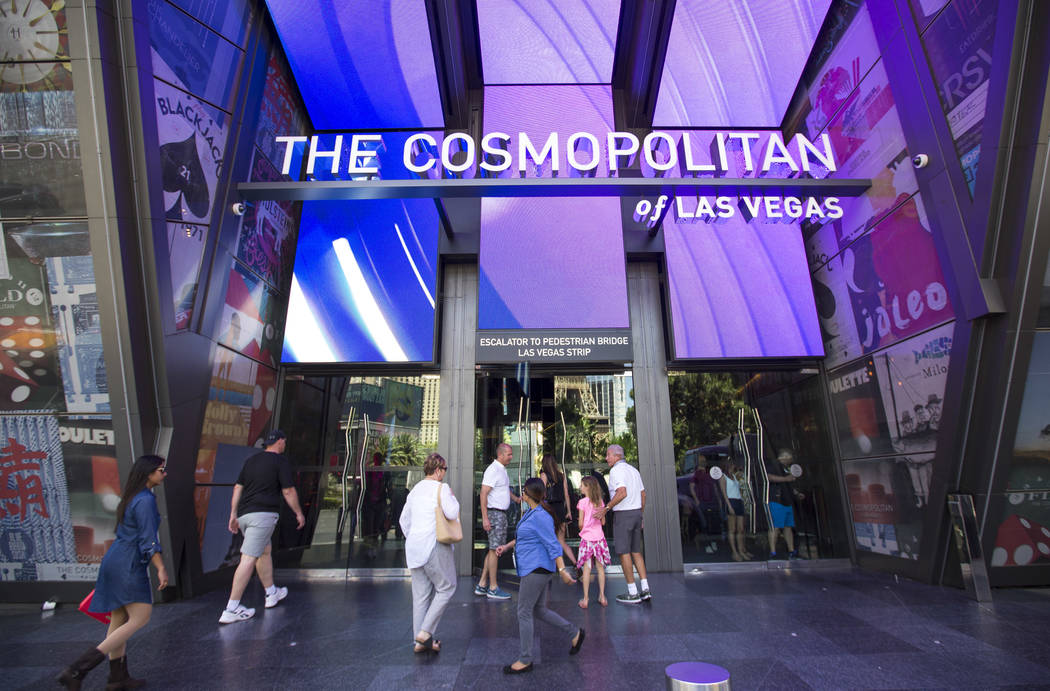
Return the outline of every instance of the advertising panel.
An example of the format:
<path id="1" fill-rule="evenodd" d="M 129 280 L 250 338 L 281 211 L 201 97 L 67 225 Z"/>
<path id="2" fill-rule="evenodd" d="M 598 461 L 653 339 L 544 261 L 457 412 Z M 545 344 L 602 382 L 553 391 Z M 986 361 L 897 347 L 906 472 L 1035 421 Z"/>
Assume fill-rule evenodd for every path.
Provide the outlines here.
<path id="1" fill-rule="evenodd" d="M 114 433 L 111 420 L 107 418 L 78 417 L 59 419 L 59 433 L 66 472 L 77 563 L 92 567 L 79 569 L 78 573 L 82 580 L 93 580 L 103 556 L 115 537 L 116 510 L 119 504 L 122 484 L 117 462 Z"/>
<path id="2" fill-rule="evenodd" d="M 243 46 L 254 17 L 253 4 L 248 0 L 227 0 L 223 2 L 216 2 L 212 0 L 169 0 L 175 5 L 221 34 L 233 43 Z"/>
<path id="3" fill-rule="evenodd" d="M 922 36 L 927 59 L 937 85 L 943 111 L 947 119 L 971 197 L 974 193 L 977 168 L 981 150 L 981 133 L 986 112 L 998 7 L 998 0 L 970 0 L 966 2 L 954 2 L 937 17 Z"/>
<path id="4" fill-rule="evenodd" d="M 828 366 L 832 367 L 898 341 L 955 317 L 929 226 L 919 196 L 909 199 L 872 231 L 849 246 L 814 274 L 822 320 L 828 353 Z M 844 308 L 843 299 L 848 296 L 852 314 Z"/>
<path id="5" fill-rule="evenodd" d="M 717 224 L 673 219 L 670 214 L 663 223 L 668 287 L 674 335 L 675 358 L 762 357 L 789 357 L 820 356 L 824 354 L 817 315 L 801 237 L 797 226 L 770 222 L 747 223 L 738 215 Z"/>
<path id="6" fill-rule="evenodd" d="M 285 290 L 288 277 L 292 271 L 296 245 L 295 238 L 298 219 L 298 204 L 291 202 L 261 201 L 249 205 L 242 220 L 236 252 L 236 257 L 264 278 L 274 289 Z M 256 149 L 253 153 L 250 181 L 259 182 L 286 180 L 264 155 Z"/>
<path id="7" fill-rule="evenodd" d="M 227 134 L 228 117 L 225 113 L 174 87 L 163 81 L 154 80 L 159 147 L 166 219 L 207 224 L 210 220 L 218 181 L 224 159 Z M 159 77 L 162 66 L 155 63 L 154 68 Z"/>
<path id="8" fill-rule="evenodd" d="M 51 310 L 54 322 L 67 412 L 94 413 L 109 412 L 110 405 L 102 338 L 102 330 L 92 257 L 87 256 L 51 257 L 46 260 L 51 302 Z"/>
<path id="9" fill-rule="evenodd" d="M 86 580 L 95 576 L 78 568 L 67 481 L 57 420 L 54 415 L 0 415 L 0 580 L 22 581 L 75 579 Z"/>
<path id="10" fill-rule="evenodd" d="M 305 125 L 291 77 L 279 45 L 275 45 L 269 56 L 258 122 L 255 135 L 255 144 L 271 163 L 281 162 L 282 153 L 275 140 L 275 136 L 301 135 L 305 130 Z"/>
<path id="11" fill-rule="evenodd" d="M 428 199 L 381 200 L 304 203 L 286 322 L 282 361 L 288 363 L 330 362 L 389 362 L 432 361 L 434 356 L 434 325 L 438 237 L 440 222 L 434 202 Z"/>
<path id="12" fill-rule="evenodd" d="M 203 225 L 167 222 L 169 258 L 176 330 L 180 331 L 189 328 L 194 306 L 208 227 Z"/>
<path id="13" fill-rule="evenodd" d="M 177 81 L 172 82 L 204 100 L 229 111 L 237 90 L 233 88 L 242 54 L 241 50 L 182 11 L 163 0 L 148 0 L 148 9 L 153 66 L 156 75 L 164 78 L 163 73 L 169 70 L 175 74 Z"/>
<path id="14" fill-rule="evenodd" d="M 889 213 L 918 190 L 918 186 L 894 100 L 883 65 L 878 62 L 850 95 L 842 108 L 827 127 L 839 167 L 829 176 L 833 178 L 870 178 L 873 184 L 862 196 L 842 200 L 843 215 L 838 219 L 809 219 L 802 223 L 811 268 L 821 265 L 881 221 Z"/>
<path id="15" fill-rule="evenodd" d="M 854 526 L 857 548 L 865 551 L 913 560 L 919 558 L 922 534 L 922 515 L 928 504 L 932 475 L 933 453 L 904 456 L 844 461 L 843 469 Z"/>
<path id="16" fill-rule="evenodd" d="M 0 83 L 0 217 L 14 218 L 68 216 L 85 216 L 86 212 L 80 146 L 72 82 L 67 63 L 4 64 L 3 79 Z M 13 65 L 18 71 L 7 69 Z"/>
<path id="17" fill-rule="evenodd" d="M 4 35 L 2 50 L 4 63 L 34 62 L 69 58 L 67 19 L 65 9 L 67 3 L 63 0 L 13 0 L 7 4 L 3 15 Z M 0 64 L 0 81 L 8 81 L 8 70 L 19 79 L 28 80 L 40 74 L 39 70 L 46 71 L 52 68 L 52 64 L 43 63 L 38 65 Z"/>
<path id="18" fill-rule="evenodd" d="M 212 374 L 208 400 L 206 404 L 195 472 L 195 480 L 198 485 L 214 483 L 216 477 L 222 477 L 222 468 L 217 465 L 216 453 L 220 444 L 239 446 L 253 446 L 259 441 L 272 416 L 276 400 L 277 372 L 219 344 L 214 349 Z M 195 492 L 195 508 L 198 521 L 198 535 L 203 537 L 209 502 L 208 488 L 198 487 Z"/>
<path id="19" fill-rule="evenodd" d="M 891 443 L 896 453 L 918 453 L 935 451 L 954 331 L 954 323 L 949 323 L 886 349 L 873 357 Z"/>
<path id="20" fill-rule="evenodd" d="M 894 452 L 885 413 L 881 400 L 881 392 L 873 359 L 867 358 L 853 365 L 828 373 L 832 408 L 834 413 L 841 454 L 843 458 L 852 458 L 890 454 Z"/>
<path id="21" fill-rule="evenodd" d="M 0 410 L 46 409 L 59 410 L 63 407 L 62 376 L 60 372 L 55 328 L 49 303 L 49 289 L 46 268 L 31 260 L 21 248 L 17 238 L 27 241 L 30 231 L 23 225 L 20 234 L 6 233 L 3 241 L 7 272 L 0 280 Z"/>
<path id="22" fill-rule="evenodd" d="M 276 295 L 254 274 L 235 260 L 230 272 L 225 301 L 220 321 L 217 342 L 272 367 L 276 367 L 278 363 L 278 351 L 282 342 L 282 325 L 277 311 L 281 304 Z"/>
<path id="23" fill-rule="evenodd" d="M 368 415 L 370 423 L 380 423 L 393 425 L 399 428 L 408 428 L 419 429 L 421 425 L 424 388 L 418 386 L 384 378 L 380 385 L 365 383 L 353 383 L 349 385 L 344 406 L 354 406 L 357 416 Z"/>
<path id="24" fill-rule="evenodd" d="M 991 560 L 992 567 L 1013 567 L 1050 563 L 1050 332 L 1036 332 L 1018 422 L 1005 497 L 1001 502 L 1000 521 Z"/>

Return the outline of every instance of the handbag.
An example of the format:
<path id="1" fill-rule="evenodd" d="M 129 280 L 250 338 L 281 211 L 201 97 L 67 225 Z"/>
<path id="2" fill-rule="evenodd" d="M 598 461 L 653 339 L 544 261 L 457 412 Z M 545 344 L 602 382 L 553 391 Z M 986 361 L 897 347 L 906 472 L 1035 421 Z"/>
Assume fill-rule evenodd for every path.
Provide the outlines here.
<path id="1" fill-rule="evenodd" d="M 109 613 L 98 613 L 90 611 L 89 609 L 95 590 L 93 589 L 82 601 L 78 607 L 79 611 L 105 624 L 110 624 L 111 616 Z"/>
<path id="2" fill-rule="evenodd" d="M 443 484 L 438 488 L 437 505 L 435 510 L 437 542 L 444 544 L 452 544 L 460 542 L 463 538 L 463 529 L 459 518 L 451 520 L 444 515 L 441 504 L 441 496 Z"/>

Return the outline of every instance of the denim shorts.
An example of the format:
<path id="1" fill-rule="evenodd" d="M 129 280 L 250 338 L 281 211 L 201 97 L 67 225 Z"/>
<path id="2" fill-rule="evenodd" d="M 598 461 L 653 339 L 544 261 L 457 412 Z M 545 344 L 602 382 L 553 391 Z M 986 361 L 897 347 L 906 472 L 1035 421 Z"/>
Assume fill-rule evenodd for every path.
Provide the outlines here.
<path id="1" fill-rule="evenodd" d="M 278 513 L 266 512 L 255 512 L 242 515 L 237 520 L 244 538 L 241 548 L 242 554 L 257 558 L 261 556 L 270 542 L 271 537 L 278 520 Z"/>

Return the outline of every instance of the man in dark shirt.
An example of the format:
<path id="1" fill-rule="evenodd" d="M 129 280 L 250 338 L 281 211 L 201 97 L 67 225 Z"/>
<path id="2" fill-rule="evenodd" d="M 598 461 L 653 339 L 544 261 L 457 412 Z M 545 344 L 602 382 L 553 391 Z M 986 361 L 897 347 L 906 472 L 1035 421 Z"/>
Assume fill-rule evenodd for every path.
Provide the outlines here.
<path id="1" fill-rule="evenodd" d="M 245 461 L 233 490 L 229 528 L 232 533 L 243 532 L 244 540 L 241 549 L 241 559 L 234 576 L 229 602 L 220 617 L 220 623 L 230 623 L 247 620 L 254 615 L 255 609 L 241 606 L 240 599 L 255 569 L 266 591 L 265 606 L 271 608 L 287 596 L 287 588 L 274 586 L 270 539 L 277 522 L 282 497 L 295 514 L 299 530 L 306 524 L 293 483 L 290 463 L 283 454 L 286 448 L 286 436 L 281 430 L 273 430 L 264 440 L 265 450 L 252 456 Z"/>
<path id="2" fill-rule="evenodd" d="M 784 449 L 778 453 L 777 461 L 767 468 L 767 477 L 769 484 L 769 512 L 770 516 L 769 539 L 770 559 L 777 559 L 776 549 L 778 534 L 783 529 L 789 558 L 794 559 L 798 557 L 793 538 L 794 517 L 793 513 L 794 489 L 792 485 L 797 478 L 789 471 L 794 458 L 791 451 Z"/>

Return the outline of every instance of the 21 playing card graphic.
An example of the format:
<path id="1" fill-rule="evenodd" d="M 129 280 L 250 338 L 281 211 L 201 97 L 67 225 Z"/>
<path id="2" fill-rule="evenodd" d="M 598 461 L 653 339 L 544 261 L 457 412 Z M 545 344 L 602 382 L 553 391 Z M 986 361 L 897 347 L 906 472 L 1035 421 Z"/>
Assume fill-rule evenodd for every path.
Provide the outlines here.
<path id="1" fill-rule="evenodd" d="M 165 213 L 168 218 L 183 218 L 187 212 L 197 217 L 204 217 L 208 212 L 210 197 L 208 187 L 198 153 L 195 133 L 182 141 L 164 144 L 160 148 L 163 190 L 167 193 L 178 193 L 174 203 Z"/>
<path id="2" fill-rule="evenodd" d="M 174 72 L 161 73 L 164 64 L 154 61 L 155 74 L 162 79 L 154 79 L 158 140 L 161 158 L 162 184 L 166 217 L 171 220 L 204 223 L 209 222 L 223 161 L 227 136 L 227 114 L 171 84 L 178 83 Z"/>

